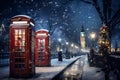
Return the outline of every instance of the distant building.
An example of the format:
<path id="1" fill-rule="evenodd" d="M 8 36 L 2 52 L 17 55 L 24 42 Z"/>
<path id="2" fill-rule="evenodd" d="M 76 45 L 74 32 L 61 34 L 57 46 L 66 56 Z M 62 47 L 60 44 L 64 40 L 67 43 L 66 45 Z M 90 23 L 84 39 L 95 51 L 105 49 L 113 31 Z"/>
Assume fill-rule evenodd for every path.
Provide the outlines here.
<path id="1" fill-rule="evenodd" d="M 86 44 L 85 39 L 85 31 L 83 26 L 82 26 L 80 34 L 80 41 L 81 49 L 85 49 L 86 45 L 85 47 Z"/>

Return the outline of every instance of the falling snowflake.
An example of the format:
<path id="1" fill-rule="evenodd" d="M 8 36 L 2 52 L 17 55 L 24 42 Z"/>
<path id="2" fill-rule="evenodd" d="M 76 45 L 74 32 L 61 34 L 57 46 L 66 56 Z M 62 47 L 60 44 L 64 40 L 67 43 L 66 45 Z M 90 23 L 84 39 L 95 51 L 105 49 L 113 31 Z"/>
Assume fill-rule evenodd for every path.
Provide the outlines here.
<path id="1" fill-rule="evenodd" d="M 68 26 L 68 23 L 62 23 L 67 26 Z"/>
<path id="2" fill-rule="evenodd" d="M 31 0 L 32 3 L 34 0 Z"/>
<path id="3" fill-rule="evenodd" d="M 93 17 L 89 16 L 87 17 L 90 19 Z"/>
<path id="4" fill-rule="evenodd" d="M 42 19 L 41 21 L 40 19 L 40 23 L 43 23 Z"/>
<path id="5" fill-rule="evenodd" d="M 33 12 L 33 9 L 30 9 L 31 12 Z"/>
<path id="6" fill-rule="evenodd" d="M 51 1 L 49 2 L 47 3 L 49 4 L 53 4 L 53 2 Z"/>
<path id="7" fill-rule="evenodd" d="M 57 24 L 57 22 L 56 22 L 52 24 L 53 26 Z"/>

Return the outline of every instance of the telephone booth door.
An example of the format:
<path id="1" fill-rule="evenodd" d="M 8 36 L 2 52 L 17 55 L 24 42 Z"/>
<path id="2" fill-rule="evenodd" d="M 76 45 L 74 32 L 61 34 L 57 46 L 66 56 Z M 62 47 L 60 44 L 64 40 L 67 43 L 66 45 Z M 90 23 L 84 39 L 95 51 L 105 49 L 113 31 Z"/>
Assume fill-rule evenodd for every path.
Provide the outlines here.
<path id="1" fill-rule="evenodd" d="M 50 58 L 49 45 L 49 35 L 47 30 L 42 29 L 38 31 L 36 31 L 36 48 L 35 53 L 36 51 L 35 56 L 36 54 L 36 61 L 35 59 L 36 65 L 37 66 L 50 66 Z"/>
<path id="2" fill-rule="evenodd" d="M 38 54 L 39 56 L 38 61 L 44 61 L 45 59 L 45 39 L 44 38 L 42 39 L 38 39 L 37 43 L 38 41 Z"/>
<path id="3" fill-rule="evenodd" d="M 29 24 L 30 18 L 29 18 L 25 16 L 16 16 L 11 19 L 10 30 L 10 77 L 20 78 L 24 78 L 33 76 L 35 74 L 35 70 L 34 55 L 34 43 L 33 43 L 35 38 L 35 34 L 34 29 L 32 29 L 33 26 Z M 20 17 L 21 19 L 19 22 Z"/>

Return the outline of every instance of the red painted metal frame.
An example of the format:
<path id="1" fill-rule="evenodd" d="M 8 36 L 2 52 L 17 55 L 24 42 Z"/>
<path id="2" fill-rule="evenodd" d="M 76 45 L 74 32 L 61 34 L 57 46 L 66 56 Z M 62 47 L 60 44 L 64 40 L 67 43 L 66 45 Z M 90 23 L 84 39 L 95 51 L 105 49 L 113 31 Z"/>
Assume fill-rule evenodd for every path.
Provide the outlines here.
<path id="1" fill-rule="evenodd" d="M 33 52 L 31 49 L 31 47 L 35 46 L 33 44 L 32 46 L 31 39 L 33 36 L 34 38 L 35 40 L 35 31 L 31 28 L 32 26 L 30 25 L 22 27 L 24 26 L 18 27 L 17 28 L 17 24 L 15 27 L 11 25 L 10 26 L 10 44 L 9 48 L 10 54 L 10 77 L 21 78 L 25 78 L 33 76 L 35 73 L 35 53 L 34 55 L 35 50 L 35 48 Z M 25 53 L 24 58 L 25 56 L 24 63 L 24 68 L 17 68 L 16 69 L 15 64 L 17 64 L 17 62 L 15 62 L 15 57 L 16 59 L 15 54 L 15 30 L 21 30 L 19 29 L 24 29 L 25 31 L 25 50 L 24 55 Z M 18 18 L 22 18 L 21 19 L 28 22 L 28 25 L 31 19 L 23 16 L 17 16 L 11 19 L 11 23 L 10 24 L 14 23 L 12 22 L 14 21 L 18 21 Z M 33 57 L 32 59 L 30 58 Z M 33 31 L 33 35 L 32 34 Z M 18 64 L 20 64 L 19 62 Z"/>
<path id="2" fill-rule="evenodd" d="M 51 65 L 50 61 L 50 57 L 49 44 L 49 35 L 48 31 L 47 31 L 43 29 L 42 29 L 38 31 L 36 31 L 36 42 L 35 55 L 35 60 L 36 66 L 50 66 Z M 39 51 L 38 53 L 39 45 L 38 47 L 39 43 L 38 40 L 43 40 L 44 39 L 45 40 L 44 47 L 44 57 L 43 55 L 44 59 L 45 60 L 41 60 L 39 56 L 40 56 Z M 40 36 L 37 34 L 47 34 L 44 36 Z"/>

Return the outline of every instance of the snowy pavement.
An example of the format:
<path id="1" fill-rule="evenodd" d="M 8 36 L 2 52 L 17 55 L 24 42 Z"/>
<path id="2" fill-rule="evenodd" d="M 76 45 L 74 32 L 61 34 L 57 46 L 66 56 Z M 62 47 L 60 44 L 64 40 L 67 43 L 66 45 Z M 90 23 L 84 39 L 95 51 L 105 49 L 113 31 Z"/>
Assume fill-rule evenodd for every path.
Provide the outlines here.
<path id="1" fill-rule="evenodd" d="M 64 71 L 62 75 L 61 74 L 59 78 L 61 78 L 58 80 L 81 80 L 82 73 L 84 64 L 84 57 L 82 57 L 79 59 L 68 68 Z M 56 80 L 57 80 L 57 79 L 56 78 Z"/>
<path id="2" fill-rule="evenodd" d="M 88 61 L 87 62 L 87 58 L 86 56 L 84 67 L 83 67 L 82 80 L 104 80 L 104 72 L 101 71 L 102 72 L 97 72 L 100 71 L 100 69 L 101 68 L 91 67 L 90 68 Z"/>
<path id="3" fill-rule="evenodd" d="M 74 61 L 80 57 L 79 55 L 79 57 L 75 57 L 70 59 L 63 59 L 62 63 L 61 61 L 58 61 L 58 59 L 52 59 L 51 62 L 51 66 L 49 67 L 36 67 L 36 75 L 32 78 L 26 80 L 50 80 L 51 79 L 58 74 L 63 70 Z M 0 80 L 17 80 L 13 78 L 9 78 L 9 66 L 7 67 L 0 68 Z M 25 79 L 16 79 L 18 80 L 23 80 Z"/>

